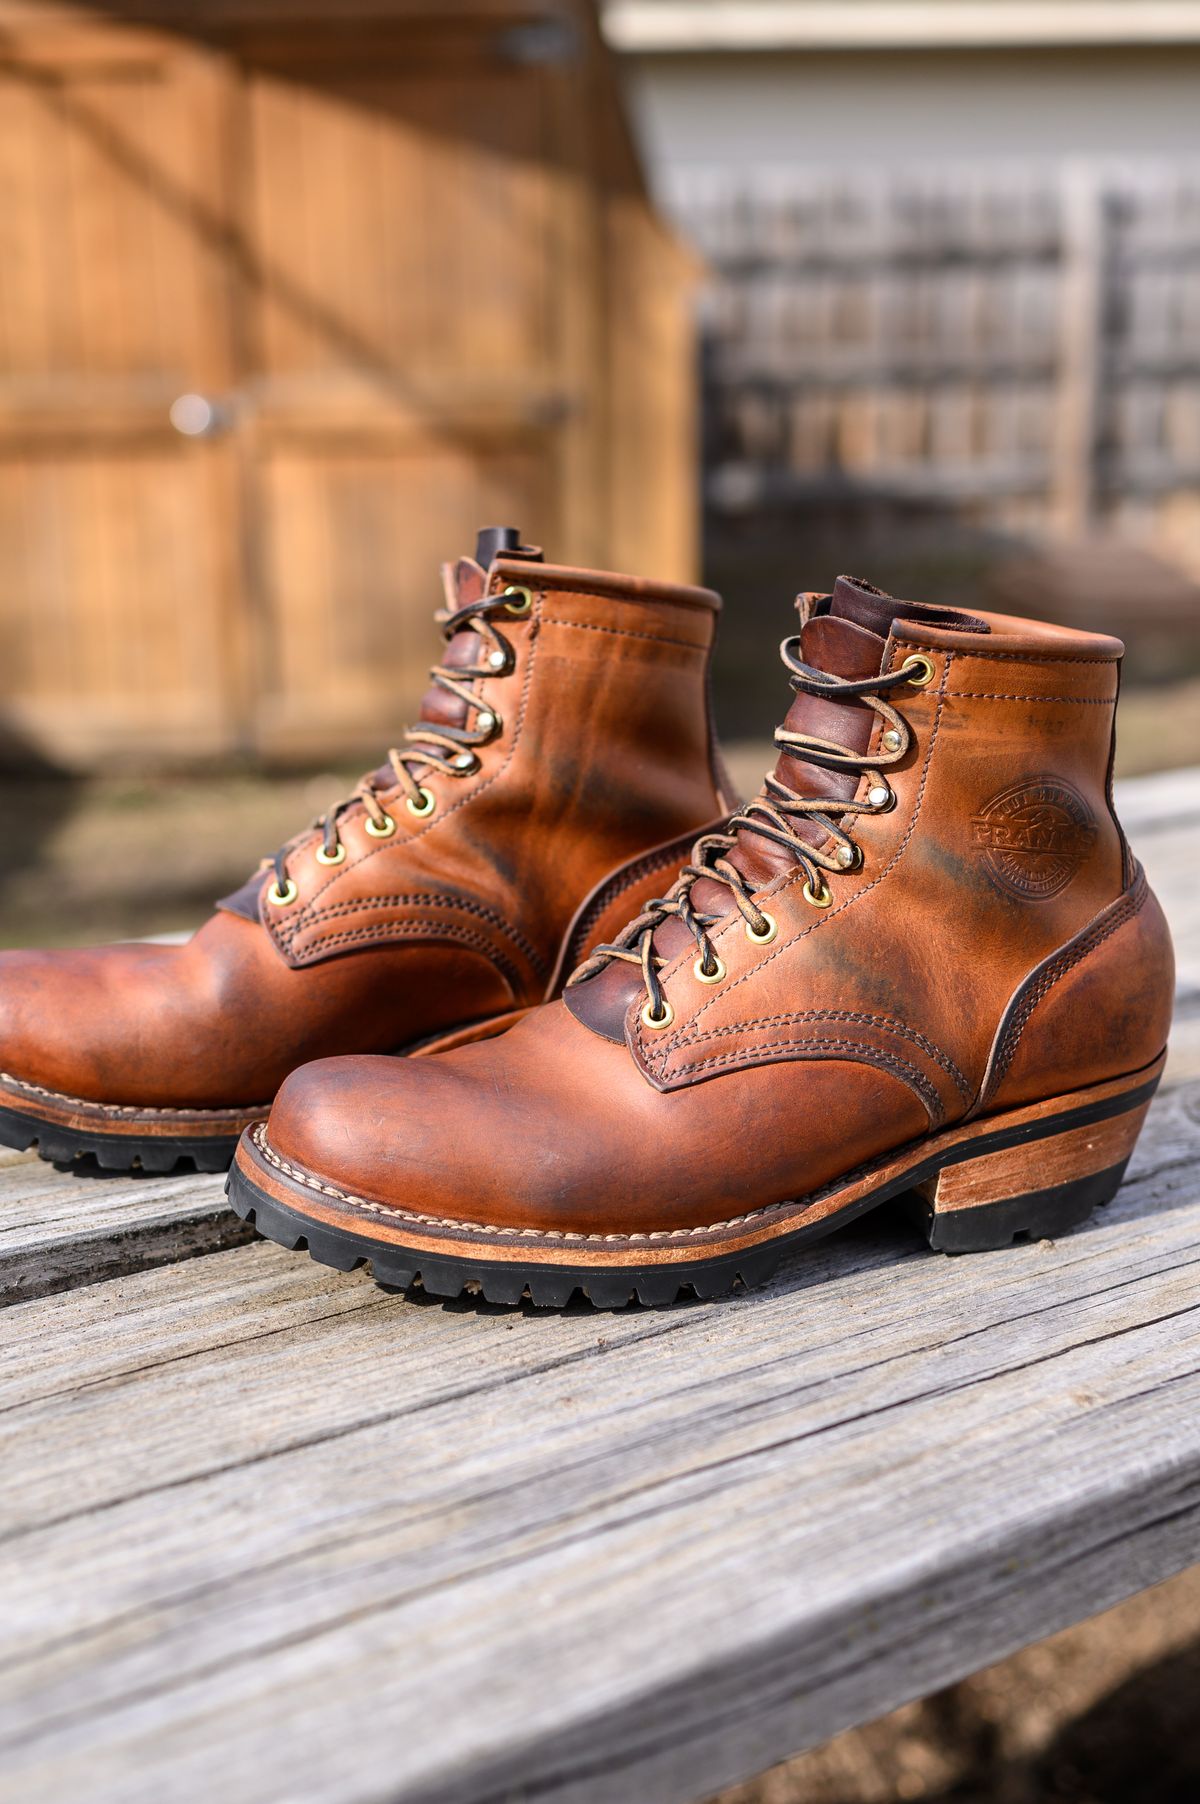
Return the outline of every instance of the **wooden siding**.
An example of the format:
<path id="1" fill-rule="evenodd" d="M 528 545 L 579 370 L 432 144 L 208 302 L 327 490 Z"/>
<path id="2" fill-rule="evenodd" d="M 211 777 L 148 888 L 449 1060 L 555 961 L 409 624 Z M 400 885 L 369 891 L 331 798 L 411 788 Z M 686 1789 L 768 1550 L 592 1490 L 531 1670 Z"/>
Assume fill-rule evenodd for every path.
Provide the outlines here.
<path id="1" fill-rule="evenodd" d="M 374 747 L 404 724 L 435 650 L 436 563 L 470 547 L 477 523 L 512 520 L 557 558 L 687 577 L 696 558 L 688 322 L 690 267 L 649 208 L 590 7 L 579 3 L 550 31 L 520 5 L 373 3 L 339 9 L 216 3 L 170 7 L 174 32 L 119 22 L 120 10 L 0 5 L 0 719 L 0 744 L 59 760 L 223 757 L 238 752 L 301 760 Z M 172 426 L 172 403 L 190 393 L 211 403 L 211 430 L 191 437 Z"/>
<path id="2" fill-rule="evenodd" d="M 1104 524 L 1157 541 L 1200 571 L 1200 168 L 1134 172 L 1088 166 L 1053 177 L 994 173 L 760 179 L 757 183 L 679 177 L 679 213 L 712 267 L 705 332 L 709 494 L 717 510 L 807 499 L 898 498 L 947 507 L 970 523 L 1036 537 L 1050 530 L 1078 535 Z"/>

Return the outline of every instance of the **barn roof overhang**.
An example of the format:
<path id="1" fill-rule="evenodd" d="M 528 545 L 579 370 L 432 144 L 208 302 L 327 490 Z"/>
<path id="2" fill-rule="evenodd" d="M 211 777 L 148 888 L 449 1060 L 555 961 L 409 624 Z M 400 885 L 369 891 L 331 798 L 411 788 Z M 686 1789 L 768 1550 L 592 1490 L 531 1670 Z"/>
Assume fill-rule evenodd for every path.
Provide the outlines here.
<path id="1" fill-rule="evenodd" d="M 616 50 L 632 53 L 794 50 L 962 49 L 1161 46 L 1200 42 L 1200 5 L 1194 0 L 1021 0 L 604 0 L 602 7 L 605 34 Z"/>

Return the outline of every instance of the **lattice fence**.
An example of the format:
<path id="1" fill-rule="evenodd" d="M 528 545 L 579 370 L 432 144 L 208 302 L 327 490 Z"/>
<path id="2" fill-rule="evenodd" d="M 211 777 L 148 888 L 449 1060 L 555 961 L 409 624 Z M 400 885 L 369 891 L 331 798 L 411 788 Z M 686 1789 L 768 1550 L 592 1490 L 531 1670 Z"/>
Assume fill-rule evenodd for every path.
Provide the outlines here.
<path id="1" fill-rule="evenodd" d="M 710 505 L 720 512 L 791 500 L 890 496 L 945 505 L 977 524 L 1036 535 L 1050 528 L 1079 535 L 1101 522 L 1161 536 L 1200 569 L 1200 167 L 1185 171 L 1072 168 L 1064 176 L 935 174 L 864 178 L 691 179 L 678 186 L 677 210 L 712 270 L 705 318 L 706 464 Z"/>

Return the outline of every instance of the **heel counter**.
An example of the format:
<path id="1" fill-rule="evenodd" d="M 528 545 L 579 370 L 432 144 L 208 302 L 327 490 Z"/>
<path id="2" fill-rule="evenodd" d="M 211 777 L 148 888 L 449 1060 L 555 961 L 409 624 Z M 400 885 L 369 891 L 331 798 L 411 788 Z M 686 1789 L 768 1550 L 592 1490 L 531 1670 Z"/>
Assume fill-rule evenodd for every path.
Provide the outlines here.
<path id="1" fill-rule="evenodd" d="M 1167 922 L 1140 866 L 1135 864 L 1130 887 L 1076 936 L 1032 971 L 1012 996 L 995 1037 L 976 1112 L 987 1113 L 1041 1099 L 1139 1069 L 1155 1060 L 1167 1042 L 1174 1001 L 1174 956 Z"/>

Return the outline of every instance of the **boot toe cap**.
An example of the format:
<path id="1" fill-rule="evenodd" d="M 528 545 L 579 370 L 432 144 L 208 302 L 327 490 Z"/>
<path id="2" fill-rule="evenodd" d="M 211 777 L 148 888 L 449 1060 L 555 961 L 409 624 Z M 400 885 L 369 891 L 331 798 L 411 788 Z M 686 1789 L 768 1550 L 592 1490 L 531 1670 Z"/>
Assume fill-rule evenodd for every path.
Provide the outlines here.
<path id="1" fill-rule="evenodd" d="M 268 1117 L 265 1140 L 276 1157 L 301 1168 L 333 1191 L 349 1197 L 442 1213 L 462 1213 L 452 1206 L 470 1186 L 471 1138 L 465 1131 L 466 1108 L 449 1058 L 423 1061 L 364 1054 L 317 1060 L 294 1071 L 281 1086 Z"/>

